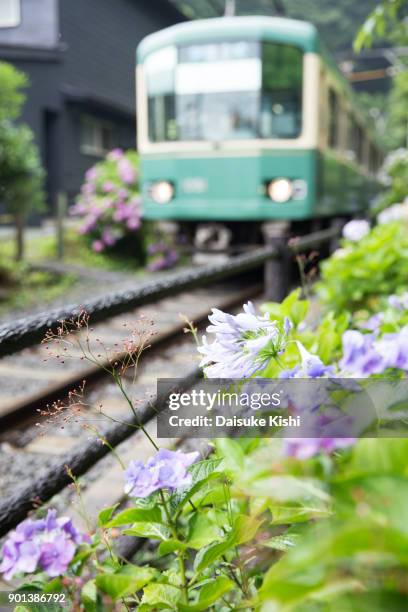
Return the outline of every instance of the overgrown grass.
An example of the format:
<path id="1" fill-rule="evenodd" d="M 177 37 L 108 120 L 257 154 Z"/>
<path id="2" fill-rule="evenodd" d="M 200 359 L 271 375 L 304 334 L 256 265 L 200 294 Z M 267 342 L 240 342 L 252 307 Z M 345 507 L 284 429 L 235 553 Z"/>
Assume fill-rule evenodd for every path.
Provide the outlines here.
<path id="1" fill-rule="evenodd" d="M 31 269 L 25 264 L 9 263 L 5 264 L 3 260 L 0 266 L 0 316 L 11 311 L 25 309 L 43 304 L 45 309 L 48 303 L 64 294 L 75 284 L 77 277 L 72 274 L 63 274 L 63 275 Z"/>
<path id="2" fill-rule="evenodd" d="M 64 262 L 68 264 L 76 265 L 84 267 L 97 268 L 113 271 L 122 271 L 128 273 L 143 273 L 143 269 L 139 267 L 134 258 L 124 256 L 102 253 L 96 253 L 92 251 L 86 238 L 72 228 L 66 229 L 64 240 Z M 57 242 L 54 235 L 46 235 L 42 236 L 30 237 L 26 239 L 26 261 L 29 263 L 37 263 L 44 260 L 56 260 L 57 256 Z M 12 258 L 15 250 L 13 239 L 7 239 L 0 242 L 0 261 L 7 260 Z"/>

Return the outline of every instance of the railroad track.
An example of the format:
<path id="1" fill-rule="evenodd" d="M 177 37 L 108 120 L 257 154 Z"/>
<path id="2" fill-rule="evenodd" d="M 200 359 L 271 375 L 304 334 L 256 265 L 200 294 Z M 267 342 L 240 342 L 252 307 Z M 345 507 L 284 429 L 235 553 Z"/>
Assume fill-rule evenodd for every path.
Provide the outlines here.
<path id="1" fill-rule="evenodd" d="M 87 366 L 79 359 L 58 365 L 47 359 L 45 346 L 37 344 L 49 327 L 56 329 L 57 321 L 78 314 L 80 308 L 72 307 L 0 328 L 0 413 L 0 481 L 3 495 L 0 504 L 0 537 L 26 517 L 27 513 L 40 504 L 50 501 L 66 513 L 73 497 L 66 487 L 71 481 L 66 469 L 67 464 L 77 477 L 86 474 L 82 500 L 95 520 L 96 509 L 122 500 L 122 472 L 109 448 L 115 447 L 125 463 L 135 458 L 145 460 L 154 450 L 135 427 L 142 423 L 155 438 L 155 416 L 160 408 L 155 397 L 156 378 L 183 378 L 186 388 L 191 387 L 199 376 L 197 353 L 191 336 L 186 337 L 183 331 L 185 324 L 179 317 L 179 312 L 197 324 L 203 323 L 214 306 L 229 311 L 260 292 L 261 287 L 254 282 L 255 271 L 265 265 L 271 286 L 279 273 L 279 262 L 287 255 L 271 245 L 264 248 L 232 259 L 226 264 L 207 266 L 192 273 L 179 273 L 160 282 L 83 304 L 91 315 L 94 336 L 108 345 L 119 345 L 124 335 L 124 322 L 139 318 L 142 310 L 155 322 L 156 334 L 139 365 L 134 388 L 139 401 L 137 419 L 129 414 L 129 410 L 112 383 L 102 379 L 100 370 Z M 85 377 L 91 383 L 86 389 L 83 401 L 87 406 L 86 410 L 51 417 L 45 428 L 32 426 L 34 419 L 47 403 L 61 399 L 71 388 L 79 385 Z M 301 239 L 296 249 L 314 247 L 333 238 L 333 233 L 326 230 Z M 160 445 L 172 446 L 185 441 L 175 440 L 160 440 Z M 245 284 L 231 280 L 245 273 Z M 72 511 L 77 523 L 83 519 Z M 102 418 L 100 405 L 106 416 Z M 101 435 L 107 444 L 101 444 Z M 281 290 L 284 283 L 277 283 Z M 194 441 L 196 449 L 201 445 Z"/>
<path id="2" fill-rule="evenodd" d="M 65 357 L 63 348 L 57 359 L 50 358 L 48 344 L 41 344 L 0 360 L 0 387 L 1 391 L 0 418 L 0 442 L 8 436 L 10 429 L 24 423 L 26 418 L 38 417 L 37 410 L 43 410 L 46 405 L 63 398 L 73 389 L 78 388 L 84 379 L 91 384 L 106 375 L 99 367 L 81 359 L 81 355 L 78 351 L 69 357 Z M 165 298 L 148 307 L 139 307 L 126 313 L 109 318 L 106 322 L 97 324 L 92 328 L 90 348 L 94 354 L 101 352 L 101 345 L 111 350 L 123 343 L 131 322 L 138 322 L 139 326 L 146 325 L 143 320 L 145 314 L 154 324 L 155 334 L 148 343 L 155 349 L 181 335 L 186 324 L 180 317 L 180 314 L 197 323 L 206 319 L 212 306 L 226 308 L 234 305 L 261 290 L 261 285 L 252 285 L 246 289 L 228 284 L 227 287 L 215 286 L 208 289 L 198 289 L 191 292 L 183 292 L 174 297 Z M 85 332 L 81 332 L 80 337 L 85 345 Z"/>

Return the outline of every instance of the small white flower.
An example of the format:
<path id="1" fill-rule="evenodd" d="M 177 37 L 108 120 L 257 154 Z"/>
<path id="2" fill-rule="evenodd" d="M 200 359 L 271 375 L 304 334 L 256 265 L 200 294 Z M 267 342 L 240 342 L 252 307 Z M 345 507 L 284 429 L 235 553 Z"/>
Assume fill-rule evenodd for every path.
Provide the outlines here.
<path id="1" fill-rule="evenodd" d="M 352 220 L 346 224 L 343 228 L 343 237 L 348 240 L 355 241 L 359 241 L 370 232 L 370 225 L 368 221 L 364 220 Z"/>
<path id="2" fill-rule="evenodd" d="M 406 202 L 395 204 L 387 208 L 378 214 L 377 219 L 377 224 L 383 224 L 388 223 L 399 220 L 402 221 L 408 221 L 408 202 L 404 201 Z"/>

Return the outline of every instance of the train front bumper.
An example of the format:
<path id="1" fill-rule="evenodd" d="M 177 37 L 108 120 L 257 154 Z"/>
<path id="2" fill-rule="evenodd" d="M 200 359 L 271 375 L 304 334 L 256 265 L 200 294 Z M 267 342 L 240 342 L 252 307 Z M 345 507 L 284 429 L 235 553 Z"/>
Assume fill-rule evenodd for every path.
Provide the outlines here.
<path id="1" fill-rule="evenodd" d="M 281 219 L 303 219 L 312 217 L 315 209 L 316 158 L 315 151 L 309 150 L 282 151 L 273 150 L 252 156 L 174 157 L 164 157 L 142 158 L 141 164 L 143 213 L 147 219 L 160 219 L 210 221 L 229 221 Z M 302 185 L 301 189 L 296 188 L 287 202 L 272 201 L 268 194 L 268 184 L 273 180 L 285 178 L 295 186 Z M 173 196 L 168 202 L 161 203 L 154 201 L 154 186 L 161 182 L 171 184 Z"/>

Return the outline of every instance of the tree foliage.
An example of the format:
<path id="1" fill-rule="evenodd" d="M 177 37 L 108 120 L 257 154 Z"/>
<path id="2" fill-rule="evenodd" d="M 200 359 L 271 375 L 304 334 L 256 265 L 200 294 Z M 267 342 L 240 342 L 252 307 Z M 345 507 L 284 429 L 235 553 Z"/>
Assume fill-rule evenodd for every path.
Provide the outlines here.
<path id="1" fill-rule="evenodd" d="M 41 209 L 43 202 L 43 192 L 42 187 L 44 176 L 37 147 L 31 130 L 27 125 L 14 123 L 16 119 L 20 116 L 25 97 L 23 90 L 28 84 L 25 74 L 6 63 L 0 61 L 0 199 L 8 213 L 14 216 L 17 232 L 17 258 L 21 259 L 23 252 L 23 231 L 24 219 L 30 211 Z"/>
<path id="2" fill-rule="evenodd" d="M 287 17 L 311 21 L 318 27 L 323 39 L 332 52 L 351 47 L 354 38 L 360 26 L 369 14 L 376 6 L 378 0 L 366 0 L 360 3 L 353 0 L 304 0 L 300 2 L 296 0 L 282 0 L 278 3 L 274 0 L 236 0 L 236 15 L 264 15 L 275 16 L 279 14 L 281 5 Z M 188 18 L 209 18 L 223 15 L 225 4 L 225 0 L 171 0 Z"/>
<path id="3" fill-rule="evenodd" d="M 0 62 L 0 122 L 17 118 L 20 114 L 26 97 L 22 91 L 28 84 L 27 76 L 24 73 L 17 70 L 11 65 L 4 62 Z"/>

